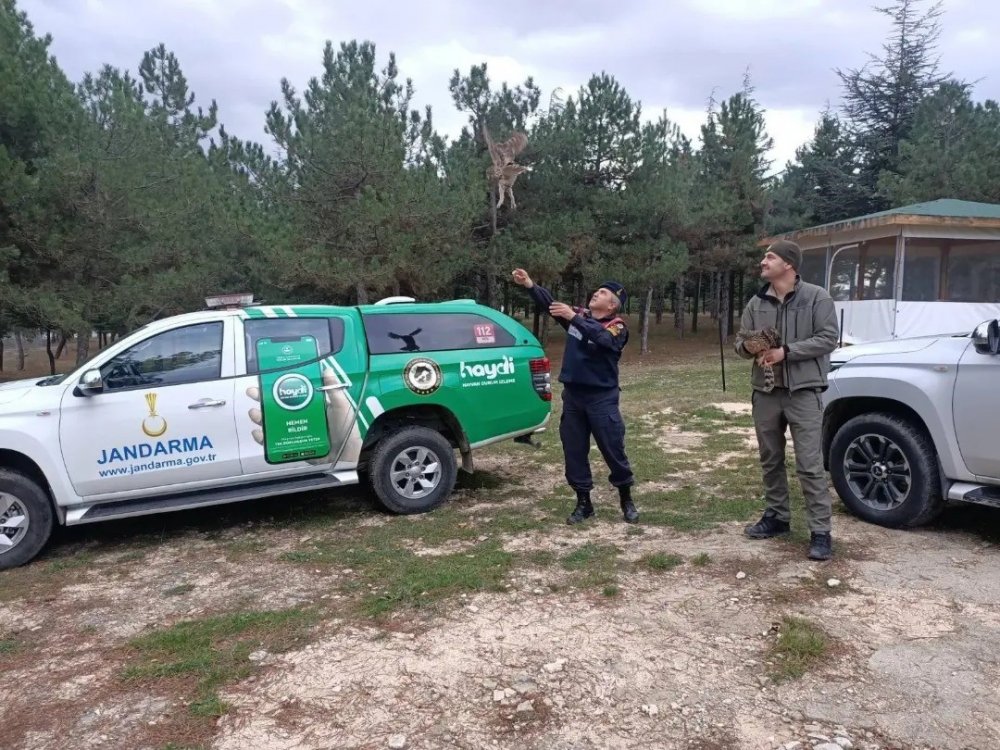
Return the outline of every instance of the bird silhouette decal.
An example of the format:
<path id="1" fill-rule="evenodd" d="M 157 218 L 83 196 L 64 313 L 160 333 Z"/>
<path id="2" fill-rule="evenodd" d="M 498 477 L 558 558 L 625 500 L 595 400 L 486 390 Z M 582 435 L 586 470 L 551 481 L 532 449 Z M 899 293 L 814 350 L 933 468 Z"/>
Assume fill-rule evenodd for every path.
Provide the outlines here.
<path id="1" fill-rule="evenodd" d="M 388 335 L 390 338 L 403 341 L 404 344 L 400 350 L 409 352 L 414 351 L 419 351 L 420 348 L 415 341 L 414 337 L 422 332 L 422 328 L 419 328 L 408 334 L 399 334 L 389 331 Z"/>

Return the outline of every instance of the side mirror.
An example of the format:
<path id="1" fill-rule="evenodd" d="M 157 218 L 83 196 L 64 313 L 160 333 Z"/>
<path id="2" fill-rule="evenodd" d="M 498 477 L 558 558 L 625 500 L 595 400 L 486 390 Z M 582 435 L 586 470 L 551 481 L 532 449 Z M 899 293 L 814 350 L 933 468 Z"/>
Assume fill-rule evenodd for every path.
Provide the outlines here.
<path id="1" fill-rule="evenodd" d="M 97 369 L 84 371 L 79 382 L 79 389 L 86 395 L 90 395 L 101 392 L 104 386 L 101 372 Z"/>
<path id="2" fill-rule="evenodd" d="M 973 344 L 978 353 L 995 355 L 1000 354 L 1000 321 L 994 320 L 984 322 L 977 326 L 972 335 Z"/>

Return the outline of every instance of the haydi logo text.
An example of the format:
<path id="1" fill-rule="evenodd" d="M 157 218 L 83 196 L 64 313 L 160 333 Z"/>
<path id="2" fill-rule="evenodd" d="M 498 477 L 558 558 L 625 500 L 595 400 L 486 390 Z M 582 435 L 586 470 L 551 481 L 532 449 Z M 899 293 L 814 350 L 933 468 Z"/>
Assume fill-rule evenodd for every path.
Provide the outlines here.
<path id="1" fill-rule="evenodd" d="M 474 378 L 479 380 L 494 381 L 499 377 L 504 376 L 513 376 L 515 371 L 513 358 L 509 356 L 505 356 L 500 362 L 492 362 L 469 364 L 463 361 L 460 362 L 460 375 L 463 380 L 467 378 Z"/>

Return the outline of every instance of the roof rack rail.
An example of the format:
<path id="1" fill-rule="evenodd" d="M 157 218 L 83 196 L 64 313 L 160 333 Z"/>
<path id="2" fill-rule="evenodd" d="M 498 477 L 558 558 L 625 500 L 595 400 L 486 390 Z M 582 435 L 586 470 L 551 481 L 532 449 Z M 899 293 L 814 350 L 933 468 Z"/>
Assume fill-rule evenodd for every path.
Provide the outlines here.
<path id="1" fill-rule="evenodd" d="M 379 300 L 373 304 L 378 305 L 385 305 L 416 302 L 415 298 L 406 296 L 391 296 Z"/>

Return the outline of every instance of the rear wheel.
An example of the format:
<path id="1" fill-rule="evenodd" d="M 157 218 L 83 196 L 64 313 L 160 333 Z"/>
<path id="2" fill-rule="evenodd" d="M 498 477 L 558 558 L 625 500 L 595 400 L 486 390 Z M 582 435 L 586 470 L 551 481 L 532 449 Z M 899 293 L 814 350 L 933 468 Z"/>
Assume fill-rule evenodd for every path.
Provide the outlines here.
<path id="1" fill-rule="evenodd" d="M 0 570 L 20 566 L 34 558 L 50 537 L 54 522 L 53 510 L 47 493 L 34 481 L 21 473 L 0 469 Z"/>
<path id="2" fill-rule="evenodd" d="M 929 522 L 943 510 L 945 502 L 940 485 L 936 454 L 932 442 L 925 432 L 910 422 L 890 414 L 876 413 L 860 415 L 846 422 L 837 432 L 832 442 L 829 461 L 831 477 L 838 494 L 851 512 L 868 521 L 888 527 L 915 526 Z"/>
<path id="3" fill-rule="evenodd" d="M 369 465 L 369 476 L 372 488 L 380 502 L 390 511 L 401 514 L 410 514 L 426 512 L 442 504 L 454 489 L 457 473 L 457 464 L 452 446 L 444 436 L 429 428 L 416 426 L 403 428 L 381 439 L 376 447 Z"/>

